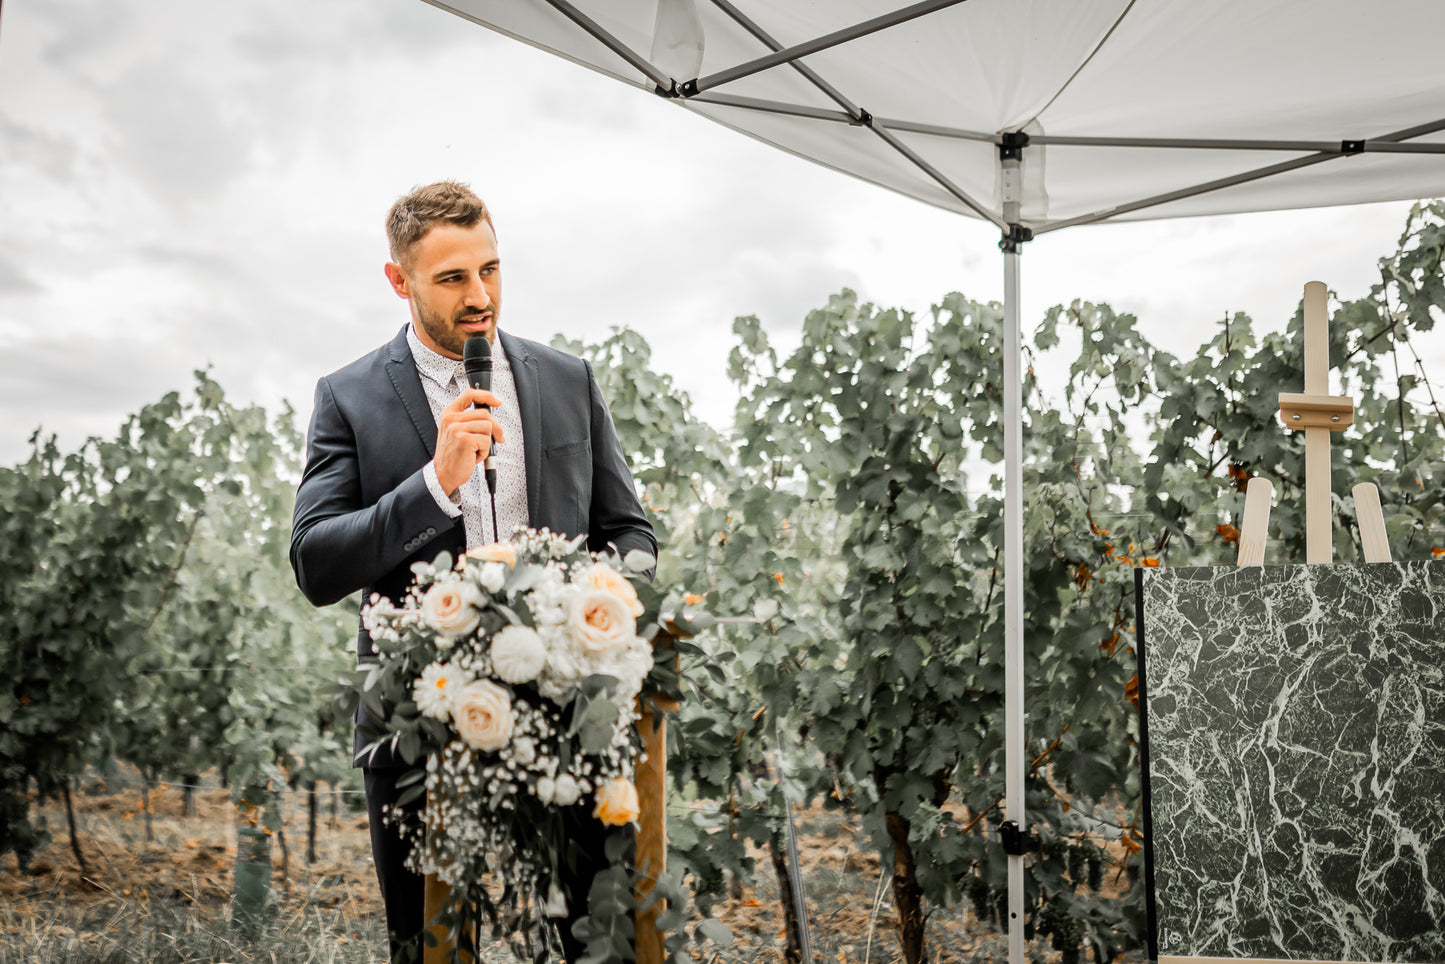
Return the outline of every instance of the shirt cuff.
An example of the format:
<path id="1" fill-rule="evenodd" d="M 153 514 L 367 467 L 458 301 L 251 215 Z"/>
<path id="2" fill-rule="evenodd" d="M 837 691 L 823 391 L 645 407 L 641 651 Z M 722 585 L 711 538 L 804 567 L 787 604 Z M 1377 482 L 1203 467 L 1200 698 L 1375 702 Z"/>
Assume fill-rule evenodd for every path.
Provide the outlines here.
<path id="1" fill-rule="evenodd" d="M 460 492 L 454 497 L 445 492 L 438 479 L 434 461 L 428 461 L 422 470 L 425 483 L 439 508 L 451 518 L 459 518 L 462 514 L 460 506 Z"/>

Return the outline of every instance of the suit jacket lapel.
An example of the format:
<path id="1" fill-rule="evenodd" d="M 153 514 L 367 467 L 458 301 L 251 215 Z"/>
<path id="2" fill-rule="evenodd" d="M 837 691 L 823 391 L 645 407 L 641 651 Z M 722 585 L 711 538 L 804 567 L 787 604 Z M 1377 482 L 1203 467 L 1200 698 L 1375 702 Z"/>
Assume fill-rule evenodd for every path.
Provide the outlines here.
<path id="1" fill-rule="evenodd" d="M 499 339 L 510 366 L 519 407 L 522 425 L 529 526 L 539 528 L 538 515 L 540 500 L 540 454 L 542 448 L 539 381 L 536 361 L 527 350 L 525 342 L 499 330 Z"/>
<path id="2" fill-rule="evenodd" d="M 437 426 L 421 383 L 407 339 L 407 327 L 403 326 L 400 332 L 389 344 L 390 358 L 385 367 L 386 372 L 407 413 L 418 432 L 429 456 L 434 456 Z"/>

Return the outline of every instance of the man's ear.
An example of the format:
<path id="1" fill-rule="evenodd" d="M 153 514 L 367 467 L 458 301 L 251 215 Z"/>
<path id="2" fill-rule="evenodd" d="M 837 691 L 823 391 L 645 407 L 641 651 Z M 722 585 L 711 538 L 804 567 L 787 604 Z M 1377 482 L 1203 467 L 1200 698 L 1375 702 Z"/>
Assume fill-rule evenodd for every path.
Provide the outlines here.
<path id="1" fill-rule="evenodd" d="M 404 299 L 410 299 L 409 280 L 404 268 L 395 262 L 387 262 L 384 267 L 385 274 L 389 282 L 398 296 Z"/>

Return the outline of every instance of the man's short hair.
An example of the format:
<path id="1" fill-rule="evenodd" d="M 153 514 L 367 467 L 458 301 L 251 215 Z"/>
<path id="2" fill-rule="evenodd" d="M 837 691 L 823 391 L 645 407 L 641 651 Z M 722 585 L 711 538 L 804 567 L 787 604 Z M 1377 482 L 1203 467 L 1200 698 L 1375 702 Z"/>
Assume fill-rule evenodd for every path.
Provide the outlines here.
<path id="1" fill-rule="evenodd" d="M 388 213 L 386 224 L 391 260 L 409 268 L 411 250 L 435 225 L 444 223 L 470 228 L 483 221 L 495 229 L 485 204 L 467 185 L 457 181 L 448 180 L 414 188 L 395 202 Z"/>

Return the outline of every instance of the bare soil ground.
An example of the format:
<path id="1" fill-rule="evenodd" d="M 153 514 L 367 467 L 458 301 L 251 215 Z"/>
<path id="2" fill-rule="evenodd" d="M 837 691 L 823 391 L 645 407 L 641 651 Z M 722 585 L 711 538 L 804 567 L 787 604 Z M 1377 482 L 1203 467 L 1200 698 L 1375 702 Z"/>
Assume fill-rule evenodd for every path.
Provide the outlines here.
<path id="1" fill-rule="evenodd" d="M 357 796 L 322 788 L 314 864 L 307 860 L 305 795 L 292 793 L 287 801 L 285 849 L 272 840 L 272 908 L 265 934 L 252 940 L 230 924 L 237 846 L 237 818 L 229 791 L 216 788 L 194 791 L 195 816 L 183 816 L 184 791 L 165 784 L 150 793 L 153 839 L 147 841 L 138 779 L 89 780 L 73 798 L 87 870 L 83 874 L 69 845 L 63 807 L 56 802 L 43 809 L 54 839 L 21 875 L 12 855 L 0 863 L 0 962 L 122 964 L 126 962 L 281 961 L 371 964 L 385 960 L 384 914 L 371 863 L 366 815 Z M 800 854 L 808 901 L 814 961 L 843 964 L 893 964 L 899 960 L 890 895 L 867 839 L 829 813 L 801 813 Z M 759 854 L 759 884 L 714 907 L 713 915 L 732 929 L 734 943 L 709 958 L 719 964 L 783 962 L 784 924 L 769 861 Z M 929 924 L 933 964 L 1007 960 L 1007 941 L 959 907 L 937 911 Z M 1029 947 L 1029 960 L 1047 961 L 1058 957 L 1042 943 Z M 513 961 L 503 946 L 488 950 L 484 964 Z"/>

